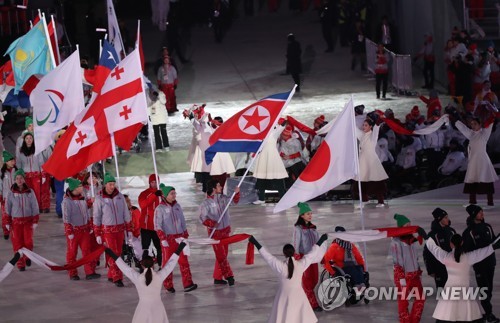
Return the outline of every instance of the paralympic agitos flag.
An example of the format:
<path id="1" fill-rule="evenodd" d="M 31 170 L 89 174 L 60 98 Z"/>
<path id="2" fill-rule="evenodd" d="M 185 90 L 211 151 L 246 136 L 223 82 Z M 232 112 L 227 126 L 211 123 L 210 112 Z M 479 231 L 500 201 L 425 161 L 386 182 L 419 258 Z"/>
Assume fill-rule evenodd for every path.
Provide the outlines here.
<path id="1" fill-rule="evenodd" d="M 205 157 L 207 164 L 211 163 L 214 157 L 217 152 L 257 152 L 269 131 L 295 92 L 294 88 L 292 91 L 283 93 L 275 94 L 262 99 L 250 105 L 233 116 L 216 129 L 209 139 L 210 146 L 205 152 Z"/>
<path id="2" fill-rule="evenodd" d="M 34 131 L 36 140 L 35 154 L 39 154 L 53 143 L 53 138 L 57 131 L 70 124 L 75 118 L 84 108 L 84 101 L 81 80 L 80 56 L 77 50 L 62 63 L 42 78 L 30 94 L 30 99 L 33 104 Z"/>

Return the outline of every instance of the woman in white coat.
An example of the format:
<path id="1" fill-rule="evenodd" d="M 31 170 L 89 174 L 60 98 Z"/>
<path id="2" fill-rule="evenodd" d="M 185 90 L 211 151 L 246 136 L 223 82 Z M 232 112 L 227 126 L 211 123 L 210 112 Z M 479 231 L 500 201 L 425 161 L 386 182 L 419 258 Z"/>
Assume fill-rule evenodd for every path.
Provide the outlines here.
<path id="1" fill-rule="evenodd" d="M 165 109 L 166 99 L 164 92 L 153 92 L 153 101 L 149 108 L 149 114 L 154 133 L 156 151 L 169 151 L 169 141 L 168 137 L 167 130 L 168 113 L 166 107 Z"/>
<path id="2" fill-rule="evenodd" d="M 368 195 L 374 195 L 377 197 L 378 203 L 375 207 L 384 207 L 384 196 L 387 191 L 386 180 L 388 177 L 376 152 L 379 132 L 379 126 L 371 119 L 368 118 L 364 121 L 362 131 L 356 128 L 357 136 L 359 143 L 359 175 L 355 177 L 355 180 L 361 182 L 362 194 L 362 202 L 364 203 L 368 201 Z M 357 183 L 354 183 L 353 192 L 358 192 Z"/>
<path id="3" fill-rule="evenodd" d="M 450 244 L 452 251 L 448 252 L 438 247 L 433 239 L 427 239 L 426 246 L 437 260 L 446 266 L 448 274 L 448 278 L 442 295 L 452 295 L 454 287 L 467 289 L 471 287 L 469 274 L 471 266 L 481 261 L 493 253 L 495 249 L 500 248 L 500 238 L 497 238 L 494 243 L 486 247 L 465 253 L 462 246 L 462 237 L 458 234 L 454 234 L 451 239 Z M 467 297 L 461 297 L 457 300 L 453 295 L 450 299 L 442 298 L 438 300 L 433 316 L 438 322 L 482 322 L 482 318 L 481 307 L 478 299 L 467 299 Z"/>
<path id="4" fill-rule="evenodd" d="M 154 262 L 152 258 L 148 256 L 143 257 L 141 264 L 146 270 L 141 274 L 137 272 L 126 264 L 123 260 L 113 253 L 112 249 L 106 248 L 105 250 L 108 255 L 114 259 L 119 269 L 135 284 L 139 297 L 139 302 L 135 311 L 132 323 L 168 323 L 169 321 L 163 304 L 161 300 L 161 290 L 163 286 L 163 282 L 166 278 L 173 270 L 178 261 L 179 256 L 185 246 L 185 242 L 181 242 L 175 252 L 170 258 L 164 267 L 156 273 L 153 269 Z"/>
<path id="5" fill-rule="evenodd" d="M 479 118 L 473 118 L 470 122 L 470 129 L 459 120 L 455 124 L 458 130 L 469 140 L 468 153 L 468 160 L 467 169 L 464 181 L 464 188 L 463 193 L 469 194 L 469 204 L 477 204 L 476 194 L 487 194 L 488 205 L 493 206 L 494 182 L 499 179 L 486 151 L 486 146 L 492 131 L 492 124 L 486 128 L 482 128 Z"/>
<path id="6" fill-rule="evenodd" d="M 326 251 L 326 246 L 322 243 L 328 239 L 327 234 L 323 234 L 311 251 L 299 260 L 295 260 L 293 256 L 295 252 L 294 247 L 290 244 L 286 244 L 283 248 L 283 252 L 286 258 L 285 261 L 277 259 L 261 246 L 253 236 L 249 238 L 249 242 L 253 243 L 273 271 L 277 274 L 280 279 L 280 286 L 274 299 L 272 311 L 268 321 L 270 323 L 314 323 L 318 321 L 302 287 L 302 274 L 308 268 L 310 264 L 320 262 Z"/>
<path id="7" fill-rule="evenodd" d="M 258 190 L 258 200 L 253 202 L 253 204 L 265 204 L 265 190 L 277 190 L 280 198 L 285 194 L 286 190 L 285 181 L 288 177 L 288 174 L 279 153 L 277 146 L 278 139 L 285 128 L 285 124 L 277 124 L 270 132 L 267 138 L 263 143 L 263 146 L 261 151 L 254 162 L 254 169 L 253 176 L 257 179 L 255 188 Z"/>

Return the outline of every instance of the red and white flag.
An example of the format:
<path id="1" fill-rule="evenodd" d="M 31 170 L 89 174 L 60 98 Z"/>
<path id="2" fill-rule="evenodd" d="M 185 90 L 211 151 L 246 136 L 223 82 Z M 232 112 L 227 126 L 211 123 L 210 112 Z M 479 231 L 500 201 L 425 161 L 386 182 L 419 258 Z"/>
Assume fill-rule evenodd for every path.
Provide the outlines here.
<path id="1" fill-rule="evenodd" d="M 58 131 L 71 123 L 75 118 L 84 108 L 84 101 L 81 83 L 81 79 L 80 56 L 77 50 L 61 64 L 42 78 L 30 94 L 30 100 L 33 106 L 34 132 L 36 140 L 35 154 L 39 154 L 53 143 L 53 137 Z"/>
<path id="2" fill-rule="evenodd" d="M 399 237 L 412 234 L 417 233 L 419 226 L 408 226 L 406 227 L 395 227 L 379 228 L 367 230 L 352 230 L 340 232 L 329 232 L 328 234 L 329 238 L 336 238 L 351 242 L 365 242 L 394 237 Z"/>
<path id="3" fill-rule="evenodd" d="M 138 131 L 138 125 L 147 122 L 146 98 L 142 83 L 142 74 L 138 50 L 136 49 L 115 67 L 111 72 L 102 87 L 101 91 L 90 106 L 77 116 L 74 122 L 60 139 L 56 145 L 52 155 L 43 167 L 48 173 L 61 180 L 73 175 L 93 163 L 113 155 L 111 148 L 111 134 L 115 133 L 117 145 L 125 149 L 129 148 Z"/>
<path id="4" fill-rule="evenodd" d="M 272 212 L 276 213 L 294 206 L 299 202 L 307 201 L 320 195 L 355 177 L 358 172 L 358 156 L 355 133 L 354 111 L 352 99 L 345 106 L 343 110 L 335 120 L 324 140 L 319 147 L 316 153 L 302 173 L 292 186 L 280 200 Z"/>

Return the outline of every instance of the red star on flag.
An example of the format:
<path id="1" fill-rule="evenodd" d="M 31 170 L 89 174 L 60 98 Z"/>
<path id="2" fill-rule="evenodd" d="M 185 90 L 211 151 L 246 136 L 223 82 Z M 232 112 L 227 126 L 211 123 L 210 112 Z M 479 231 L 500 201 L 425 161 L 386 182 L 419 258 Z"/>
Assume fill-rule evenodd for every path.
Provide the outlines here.
<path id="1" fill-rule="evenodd" d="M 255 108 L 255 109 L 252 115 L 242 115 L 242 116 L 247 122 L 244 129 L 242 130 L 245 130 L 253 126 L 260 131 L 261 131 L 260 124 L 261 121 L 269 117 L 270 116 L 263 116 L 258 114 L 258 108 Z"/>

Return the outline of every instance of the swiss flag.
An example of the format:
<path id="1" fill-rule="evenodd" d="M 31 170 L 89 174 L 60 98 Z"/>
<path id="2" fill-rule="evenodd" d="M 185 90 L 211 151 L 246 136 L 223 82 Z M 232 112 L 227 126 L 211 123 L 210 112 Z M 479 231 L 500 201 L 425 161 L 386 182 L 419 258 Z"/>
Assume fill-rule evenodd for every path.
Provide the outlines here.
<path id="1" fill-rule="evenodd" d="M 61 180 L 78 172 L 93 163 L 113 155 L 111 147 L 111 134 L 115 132 L 116 144 L 125 149 L 129 148 L 138 131 L 138 123 L 147 122 L 146 99 L 142 84 L 142 74 L 138 49 L 131 53 L 110 72 L 108 77 L 102 86 L 101 92 L 96 96 L 94 101 L 79 115 L 58 142 L 51 157 L 43 166 L 44 170 Z"/>
<path id="2" fill-rule="evenodd" d="M 354 117 L 354 111 L 352 99 L 345 105 L 344 109 L 336 119 L 317 151 L 303 172 L 274 208 L 274 213 L 276 213 L 294 206 L 299 202 L 307 201 L 324 193 L 336 187 L 346 181 L 355 177 L 358 172 L 358 157 Z"/>
<path id="3" fill-rule="evenodd" d="M 292 91 L 269 96 L 254 103 L 237 113 L 216 129 L 209 139 L 210 146 L 205 152 L 205 157 L 207 164 L 211 163 L 214 157 L 217 152 L 257 152 L 270 129 L 274 126 L 276 121 L 292 97 L 295 92 L 295 88 Z"/>

